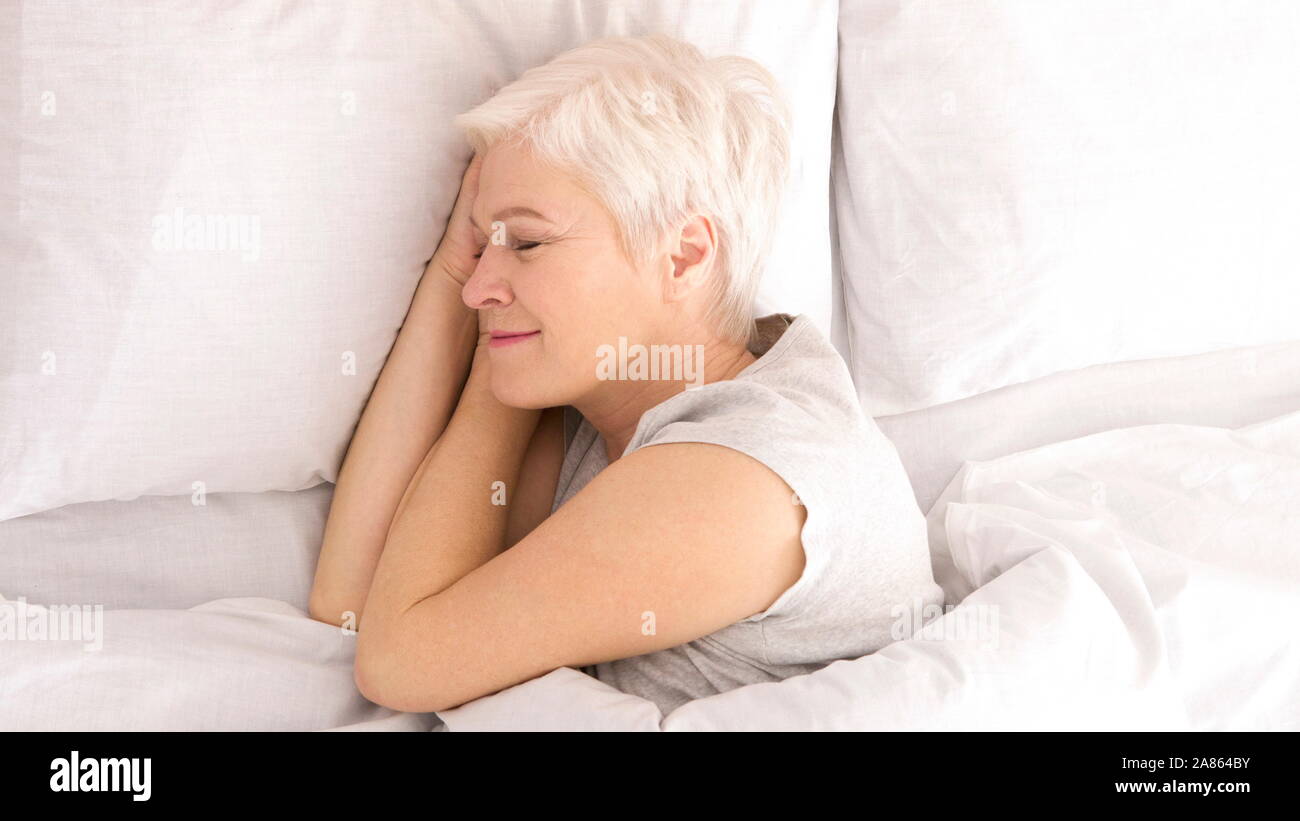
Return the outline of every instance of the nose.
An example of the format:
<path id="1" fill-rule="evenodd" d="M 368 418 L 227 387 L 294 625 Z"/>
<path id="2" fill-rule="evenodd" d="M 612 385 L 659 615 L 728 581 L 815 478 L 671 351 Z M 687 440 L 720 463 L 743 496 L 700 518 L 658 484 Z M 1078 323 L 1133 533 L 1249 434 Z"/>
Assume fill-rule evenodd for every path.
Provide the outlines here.
<path id="1" fill-rule="evenodd" d="M 494 266 L 488 259 L 490 245 L 484 251 L 473 272 L 462 288 L 462 300 L 470 308 L 476 310 L 505 307 L 513 302 L 513 292 L 505 278 L 494 271 Z"/>

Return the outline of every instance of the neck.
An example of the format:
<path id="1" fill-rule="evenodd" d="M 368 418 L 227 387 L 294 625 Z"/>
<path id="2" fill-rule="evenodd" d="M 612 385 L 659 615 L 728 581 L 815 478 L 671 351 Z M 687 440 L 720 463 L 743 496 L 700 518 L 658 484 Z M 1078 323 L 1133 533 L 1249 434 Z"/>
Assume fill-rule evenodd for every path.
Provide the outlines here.
<path id="1" fill-rule="evenodd" d="M 696 372 L 693 380 L 687 379 L 624 379 L 601 382 L 601 389 L 573 405 L 600 434 L 605 444 L 608 464 L 620 458 L 631 440 L 644 413 L 688 388 L 733 378 L 756 360 L 743 343 L 716 343 L 704 346 L 702 373 Z M 683 350 L 689 349 L 693 357 L 699 348 L 684 345 Z M 701 364 L 697 361 L 693 366 L 700 370 Z"/>

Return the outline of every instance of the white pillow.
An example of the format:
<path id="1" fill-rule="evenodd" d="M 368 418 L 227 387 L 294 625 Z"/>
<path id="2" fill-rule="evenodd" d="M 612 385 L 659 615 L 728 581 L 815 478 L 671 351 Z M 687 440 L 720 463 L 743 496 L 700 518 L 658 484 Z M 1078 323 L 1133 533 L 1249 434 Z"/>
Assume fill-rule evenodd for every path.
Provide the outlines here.
<path id="1" fill-rule="evenodd" d="M 1300 154 L 1300 115 L 1293 103 L 1300 74 L 1300 20 L 1292 3 L 1198 0 L 1176 3 L 1133 3 L 1126 0 L 948 0 L 902 5 L 847 0 L 842 5 L 838 137 L 833 181 L 852 370 L 865 407 L 872 416 L 907 412 L 1063 371 L 1102 363 L 1171 356 L 1300 339 Z"/>
<path id="2" fill-rule="evenodd" d="M 450 120 L 529 67 L 597 36 L 662 32 L 694 42 L 710 54 L 740 54 L 760 60 L 780 79 L 793 107 L 792 178 L 760 308 L 810 314 L 825 331 L 830 325 L 828 178 L 837 24 L 835 0 L 787 6 L 753 0 L 723 6 L 649 0 L 613 7 L 576 0 L 545 4 L 516 0 L 485 7 L 448 0 L 429 3 L 294 4 L 271 12 L 262 6 L 63 3 L 25 6 L 14 60 L 22 80 L 21 114 L 0 122 L 0 148 L 21 172 L 0 194 L 19 208 L 21 226 L 0 244 L 0 520 L 70 504 L 143 495 L 303 489 L 335 478 L 343 453 L 452 206 L 470 152 Z"/>

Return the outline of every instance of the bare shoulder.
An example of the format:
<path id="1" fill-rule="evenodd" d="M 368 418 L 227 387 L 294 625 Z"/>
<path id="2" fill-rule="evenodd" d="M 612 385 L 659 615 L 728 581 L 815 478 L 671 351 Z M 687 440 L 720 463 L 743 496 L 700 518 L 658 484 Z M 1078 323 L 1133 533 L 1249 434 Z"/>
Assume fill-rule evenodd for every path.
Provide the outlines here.
<path id="1" fill-rule="evenodd" d="M 674 629 L 658 635 L 666 647 L 705 635 L 770 607 L 802 574 L 806 563 L 801 534 L 807 513 L 786 481 L 759 460 L 732 448 L 706 443 L 672 443 L 640 447 L 602 470 L 552 516 L 548 514 L 563 455 L 563 417 L 551 420 L 554 436 L 545 432 L 544 418 L 528 456 L 512 512 L 515 540 L 499 561 L 500 583 L 518 599 L 548 590 L 571 590 L 586 583 L 596 586 L 606 605 L 672 614 Z M 637 609 L 635 603 L 659 599 L 658 607 Z M 623 658 L 613 652 L 601 658 Z"/>

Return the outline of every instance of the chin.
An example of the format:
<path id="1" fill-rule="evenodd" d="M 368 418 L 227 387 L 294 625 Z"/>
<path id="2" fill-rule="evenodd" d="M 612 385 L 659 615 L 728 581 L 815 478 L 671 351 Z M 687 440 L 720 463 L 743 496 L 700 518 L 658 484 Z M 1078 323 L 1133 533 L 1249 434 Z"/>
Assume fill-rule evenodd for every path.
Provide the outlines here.
<path id="1" fill-rule="evenodd" d="M 507 376 L 494 373 L 491 386 L 492 393 L 497 400 L 506 406 L 522 409 L 543 409 L 549 407 L 540 391 L 532 390 L 525 380 L 512 379 Z"/>

